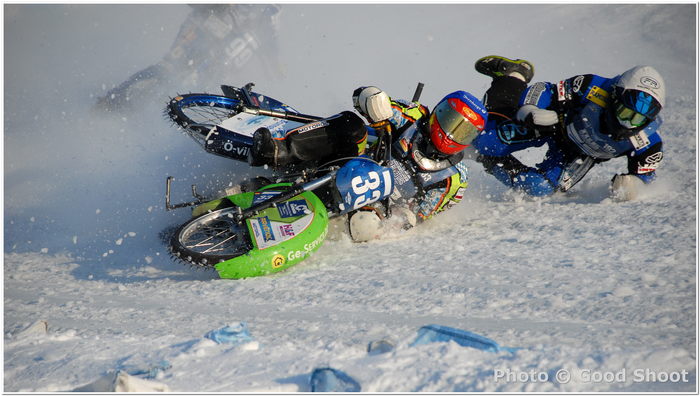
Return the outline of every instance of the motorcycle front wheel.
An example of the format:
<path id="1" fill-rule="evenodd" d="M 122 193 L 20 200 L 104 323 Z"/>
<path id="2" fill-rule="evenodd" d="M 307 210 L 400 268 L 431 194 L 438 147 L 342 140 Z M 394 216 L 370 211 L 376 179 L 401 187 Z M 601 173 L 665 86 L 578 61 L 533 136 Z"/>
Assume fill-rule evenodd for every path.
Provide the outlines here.
<path id="1" fill-rule="evenodd" d="M 170 246 L 172 254 L 176 257 L 197 266 L 210 268 L 221 262 L 243 255 L 253 248 L 245 222 L 236 222 L 237 207 L 222 208 L 192 219 L 181 226 L 172 236 Z"/>

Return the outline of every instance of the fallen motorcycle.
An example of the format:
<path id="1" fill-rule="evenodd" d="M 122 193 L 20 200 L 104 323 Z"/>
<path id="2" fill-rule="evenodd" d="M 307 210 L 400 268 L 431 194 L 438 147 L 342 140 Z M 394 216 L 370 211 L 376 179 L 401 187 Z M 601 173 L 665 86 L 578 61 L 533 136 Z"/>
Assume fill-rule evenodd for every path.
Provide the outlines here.
<path id="1" fill-rule="evenodd" d="M 215 268 L 221 278 L 244 278 L 265 275 L 284 270 L 302 261 L 321 246 L 328 232 L 328 223 L 330 218 L 344 215 L 376 202 L 383 203 L 390 215 L 389 198 L 394 187 L 394 177 L 392 169 L 386 166 L 390 156 L 390 136 L 386 134 L 371 135 L 374 149 L 366 156 L 340 159 L 311 168 L 302 169 L 246 191 L 208 200 L 196 192 L 196 186 L 191 186 L 195 201 L 171 205 L 170 196 L 172 177 L 168 177 L 166 185 L 166 210 L 193 206 L 191 219 L 179 227 L 170 238 L 169 247 L 172 254 L 181 260 L 200 267 Z M 258 128 L 267 127 L 275 137 L 283 137 L 287 131 L 323 118 L 303 114 L 275 99 L 252 91 L 253 83 L 241 88 L 222 86 L 223 95 L 193 93 L 180 95 L 170 100 L 166 110 L 168 117 L 208 152 L 236 160 L 246 161 L 252 144 L 252 135 Z"/>

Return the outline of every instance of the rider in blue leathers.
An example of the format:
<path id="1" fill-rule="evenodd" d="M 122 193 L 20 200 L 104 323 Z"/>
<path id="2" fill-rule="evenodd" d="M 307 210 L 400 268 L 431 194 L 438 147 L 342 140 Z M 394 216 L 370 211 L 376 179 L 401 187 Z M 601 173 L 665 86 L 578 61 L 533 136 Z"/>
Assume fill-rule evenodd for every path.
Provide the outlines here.
<path id="1" fill-rule="evenodd" d="M 507 186 L 534 196 L 546 196 L 558 191 L 567 191 L 583 178 L 595 164 L 614 158 L 628 156 L 628 173 L 615 175 L 612 185 L 613 192 L 641 188 L 655 179 L 655 172 L 663 156 L 661 138 L 657 131 L 662 122 L 658 115 L 665 102 L 665 87 L 663 79 L 656 70 L 649 66 L 638 66 L 610 79 L 592 74 L 578 75 L 556 83 L 540 82 L 527 86 L 534 74 L 534 67 L 528 61 L 497 56 L 487 56 L 476 61 L 476 71 L 494 78 L 484 97 L 484 102 L 489 112 L 489 121 L 484 132 L 472 142 L 477 155 L 476 160 L 484 165 L 485 170 Z M 511 154 L 532 147 L 539 147 L 548 144 L 548 150 L 542 162 L 533 167 L 526 166 Z"/>

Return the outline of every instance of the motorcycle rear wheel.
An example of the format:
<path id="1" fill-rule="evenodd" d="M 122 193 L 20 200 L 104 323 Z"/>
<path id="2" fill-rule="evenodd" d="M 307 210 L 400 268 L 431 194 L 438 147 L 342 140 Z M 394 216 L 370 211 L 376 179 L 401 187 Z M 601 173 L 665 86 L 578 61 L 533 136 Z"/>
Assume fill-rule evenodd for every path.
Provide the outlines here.
<path id="1" fill-rule="evenodd" d="M 236 221 L 237 207 L 228 207 L 216 210 L 190 220 L 177 229 L 171 239 L 170 248 L 173 255 L 196 266 L 209 268 L 213 268 L 216 264 L 242 255 L 253 249 L 245 222 L 240 223 Z"/>

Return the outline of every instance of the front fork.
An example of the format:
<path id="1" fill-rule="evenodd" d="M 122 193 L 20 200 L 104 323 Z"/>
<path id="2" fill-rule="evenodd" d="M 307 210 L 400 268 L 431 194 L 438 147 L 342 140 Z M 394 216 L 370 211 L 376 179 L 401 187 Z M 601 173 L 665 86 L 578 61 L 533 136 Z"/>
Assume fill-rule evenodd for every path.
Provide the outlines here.
<path id="1" fill-rule="evenodd" d="M 199 205 L 205 202 L 207 198 L 199 194 L 196 190 L 196 185 L 191 185 L 193 197 L 197 200 L 172 205 L 170 196 L 171 194 L 171 184 L 174 177 L 168 175 L 166 182 L 166 186 L 165 205 L 166 211 L 168 211 L 180 208 L 195 206 Z"/>

